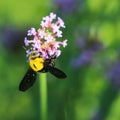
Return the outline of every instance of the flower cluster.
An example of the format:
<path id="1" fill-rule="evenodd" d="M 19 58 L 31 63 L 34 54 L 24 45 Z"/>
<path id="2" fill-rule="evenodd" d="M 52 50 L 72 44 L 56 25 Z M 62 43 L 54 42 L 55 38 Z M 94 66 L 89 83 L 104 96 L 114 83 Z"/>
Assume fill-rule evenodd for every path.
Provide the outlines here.
<path id="1" fill-rule="evenodd" d="M 65 28 L 64 22 L 63 21 L 60 17 L 56 17 L 56 14 L 52 13 L 49 14 L 51 15 L 44 17 L 43 18 L 40 25 L 42 27 L 37 30 L 34 28 L 32 28 L 29 30 L 28 31 L 27 37 L 25 37 L 24 42 L 27 49 L 26 53 L 28 58 L 32 50 L 33 51 L 38 51 L 36 52 L 40 53 L 40 57 L 45 58 L 43 59 L 48 59 L 49 57 L 54 55 L 56 57 L 60 56 L 61 52 L 61 50 L 59 50 L 61 44 L 64 47 L 68 46 L 67 45 L 67 40 L 62 41 L 58 41 L 57 39 L 62 37 L 62 30 L 61 32 L 60 28 Z"/>

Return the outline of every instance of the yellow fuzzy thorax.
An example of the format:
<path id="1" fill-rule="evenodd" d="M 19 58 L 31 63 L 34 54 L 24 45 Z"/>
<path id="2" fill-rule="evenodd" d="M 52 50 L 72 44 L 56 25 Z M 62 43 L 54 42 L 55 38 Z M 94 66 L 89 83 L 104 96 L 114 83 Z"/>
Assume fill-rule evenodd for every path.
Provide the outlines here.
<path id="1" fill-rule="evenodd" d="M 44 67 L 44 59 L 42 58 L 36 57 L 38 58 L 31 59 L 29 60 L 29 64 L 32 69 L 36 72 L 37 72 L 43 69 Z"/>

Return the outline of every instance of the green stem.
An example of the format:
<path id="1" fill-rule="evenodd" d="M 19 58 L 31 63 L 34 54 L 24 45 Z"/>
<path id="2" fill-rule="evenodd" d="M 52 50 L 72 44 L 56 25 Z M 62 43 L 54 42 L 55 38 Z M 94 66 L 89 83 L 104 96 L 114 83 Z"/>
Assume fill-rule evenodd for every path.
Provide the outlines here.
<path id="1" fill-rule="evenodd" d="M 47 80 L 46 73 L 41 73 L 40 76 L 40 82 L 39 80 L 40 86 L 40 100 L 41 98 L 40 108 L 41 114 L 39 115 L 41 115 L 40 119 L 43 120 L 47 120 Z"/>

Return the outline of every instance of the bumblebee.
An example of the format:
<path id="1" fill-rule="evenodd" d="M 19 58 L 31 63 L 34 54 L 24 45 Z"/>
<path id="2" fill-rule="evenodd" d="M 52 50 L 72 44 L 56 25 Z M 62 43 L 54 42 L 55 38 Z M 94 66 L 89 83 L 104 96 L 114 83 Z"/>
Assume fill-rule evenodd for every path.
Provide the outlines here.
<path id="1" fill-rule="evenodd" d="M 55 56 L 50 57 L 47 59 L 43 59 L 45 58 L 40 57 L 40 53 L 36 52 L 38 51 L 33 51 L 30 53 L 29 60 L 29 68 L 23 78 L 21 82 L 20 81 L 19 90 L 21 91 L 25 91 L 31 87 L 35 82 L 37 78 L 37 73 L 40 72 L 42 73 L 49 72 L 56 77 L 62 79 L 67 77 L 65 73 L 57 68 L 55 66 Z"/>

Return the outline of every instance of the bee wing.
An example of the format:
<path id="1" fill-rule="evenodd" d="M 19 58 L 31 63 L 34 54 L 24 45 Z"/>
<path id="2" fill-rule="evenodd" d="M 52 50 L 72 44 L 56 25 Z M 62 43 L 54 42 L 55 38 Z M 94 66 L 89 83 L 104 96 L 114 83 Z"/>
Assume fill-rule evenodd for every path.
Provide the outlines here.
<path id="1" fill-rule="evenodd" d="M 34 84 L 37 77 L 37 73 L 31 69 L 29 68 L 25 75 L 20 83 L 19 88 L 20 91 L 26 91 L 28 89 Z"/>
<path id="2" fill-rule="evenodd" d="M 48 71 L 56 77 L 62 79 L 67 77 L 65 73 L 57 68 L 49 66 L 48 67 Z"/>

